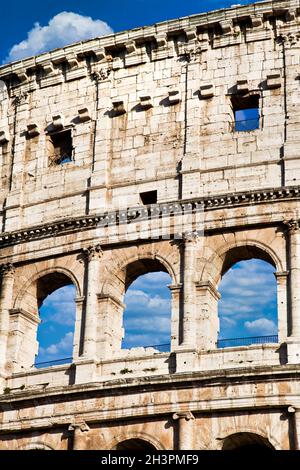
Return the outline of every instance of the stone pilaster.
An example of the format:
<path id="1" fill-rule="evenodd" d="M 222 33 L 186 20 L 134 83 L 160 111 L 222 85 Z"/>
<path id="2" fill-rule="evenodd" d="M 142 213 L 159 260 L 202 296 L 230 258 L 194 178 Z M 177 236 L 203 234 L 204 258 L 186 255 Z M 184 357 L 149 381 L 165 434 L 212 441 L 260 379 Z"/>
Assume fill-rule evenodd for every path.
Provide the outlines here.
<path id="1" fill-rule="evenodd" d="M 195 320 L 196 338 L 197 348 L 203 350 L 210 350 L 216 348 L 219 330 L 218 303 L 221 297 L 221 295 L 213 284 L 209 281 L 205 282 L 196 282 L 197 302 L 197 312 Z"/>
<path id="2" fill-rule="evenodd" d="M 1 266 L 0 268 L 2 276 L 2 281 L 0 299 L 0 367 L 3 367 L 5 365 L 7 358 L 7 351 L 9 328 L 10 316 L 9 312 L 12 307 L 12 301 L 14 280 L 14 276 L 15 270 L 12 264 L 8 263 Z"/>
<path id="3" fill-rule="evenodd" d="M 173 419 L 178 422 L 178 450 L 193 450 L 193 440 L 194 432 L 193 427 L 195 418 L 191 412 L 178 412 L 173 414 Z"/>
<path id="4" fill-rule="evenodd" d="M 171 324 L 171 351 L 178 348 L 180 340 L 179 335 L 180 322 L 181 304 L 182 288 L 182 284 L 178 284 L 176 285 L 170 285 L 168 286 L 171 292 L 172 297 L 171 302 L 171 309 L 172 313 Z"/>
<path id="5" fill-rule="evenodd" d="M 288 237 L 289 257 L 290 277 L 289 275 L 290 282 L 291 322 L 290 335 L 294 338 L 300 339 L 300 226 L 298 220 L 292 220 L 287 224 L 288 230 Z"/>
<path id="6" fill-rule="evenodd" d="M 10 325 L 8 338 L 7 361 L 13 372 L 19 372 L 32 367 L 35 363 L 36 356 L 38 353 L 39 344 L 37 340 L 37 332 L 40 321 L 39 316 L 19 308 L 19 309 L 9 309 L 10 319 Z"/>
<path id="7" fill-rule="evenodd" d="M 287 300 L 288 284 L 288 278 L 289 272 L 285 271 L 283 272 L 274 272 L 276 278 L 277 284 L 277 300 L 278 322 L 278 342 L 282 343 L 286 341 L 288 334 L 288 315 L 287 308 L 288 304 Z"/>
<path id="8" fill-rule="evenodd" d="M 294 408 L 294 427 L 295 445 L 295 450 L 300 450 L 300 408 Z"/>
<path id="9" fill-rule="evenodd" d="M 123 331 L 122 327 L 123 321 L 123 313 L 126 305 L 117 298 L 110 294 L 97 294 L 99 314 L 99 326 L 98 349 L 98 357 L 103 360 L 111 358 L 113 355 L 121 350 L 123 335 Z"/>
<path id="10" fill-rule="evenodd" d="M 288 407 L 287 411 L 287 415 L 291 421 L 290 426 L 291 424 L 291 428 L 293 431 L 293 444 L 291 448 L 291 450 L 300 450 L 300 408 L 292 405 Z"/>
<path id="11" fill-rule="evenodd" d="M 289 337 L 287 341 L 288 345 L 288 363 L 300 363 L 300 229 L 299 220 L 295 219 L 286 223 L 287 231 L 288 256 L 289 266 L 289 295 L 290 305 L 289 324 L 288 331 Z"/>
<path id="12" fill-rule="evenodd" d="M 82 347 L 83 347 L 81 335 L 82 331 L 82 326 L 83 312 L 85 297 L 84 296 L 75 298 L 76 310 L 74 336 L 74 337 L 73 360 L 77 360 L 81 354 L 82 352 Z"/>
<path id="13" fill-rule="evenodd" d="M 86 294 L 85 317 L 84 336 L 83 353 L 84 357 L 91 359 L 96 358 L 97 331 L 98 309 L 97 292 L 99 288 L 99 281 L 100 263 L 99 261 L 102 255 L 102 250 L 99 244 L 85 249 L 83 251 L 86 257 L 87 265 L 87 290 Z"/>
<path id="14" fill-rule="evenodd" d="M 87 450 L 87 433 L 88 433 L 90 429 L 88 425 L 83 421 L 84 422 L 70 424 L 68 430 L 73 432 L 73 450 Z"/>
<path id="15" fill-rule="evenodd" d="M 194 322 L 196 314 L 196 297 L 195 282 L 196 262 L 196 258 L 198 246 L 198 237 L 193 234 L 184 235 L 184 261 L 183 259 L 184 267 L 183 303 L 184 307 L 183 310 L 182 332 L 182 341 L 181 346 L 191 348 L 196 348 L 196 335 Z"/>

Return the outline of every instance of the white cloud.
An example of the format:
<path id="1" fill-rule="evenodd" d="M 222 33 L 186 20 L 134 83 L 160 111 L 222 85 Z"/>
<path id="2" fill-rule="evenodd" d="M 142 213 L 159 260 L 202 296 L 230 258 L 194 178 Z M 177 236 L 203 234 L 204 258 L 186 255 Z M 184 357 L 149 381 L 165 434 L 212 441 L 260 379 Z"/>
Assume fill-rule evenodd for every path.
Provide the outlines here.
<path id="1" fill-rule="evenodd" d="M 219 306 L 220 317 L 226 316 L 234 317 L 235 320 L 241 319 L 248 320 L 264 315 L 264 312 L 276 312 L 276 281 L 273 274 L 274 268 L 269 264 L 259 260 L 251 260 L 239 263 L 226 273 L 219 287 L 222 297 Z"/>
<path id="2" fill-rule="evenodd" d="M 55 344 L 55 343 L 51 345 L 46 348 L 41 348 L 41 352 L 46 353 L 50 355 L 56 355 L 64 353 L 68 353 L 72 356 L 73 340 L 73 332 L 68 332 L 59 342 Z"/>
<path id="3" fill-rule="evenodd" d="M 245 328 L 251 333 L 257 335 L 272 335 L 277 333 L 277 328 L 274 322 L 266 318 L 262 318 L 252 321 L 246 321 L 245 324 Z"/>
<path id="4" fill-rule="evenodd" d="M 126 327 L 131 331 L 135 330 L 139 332 L 143 331 L 144 332 L 151 332 L 163 334 L 170 334 L 170 318 L 158 316 L 152 316 L 150 317 L 140 317 L 142 318 L 137 317 L 128 319 L 126 323 Z"/>
<path id="5" fill-rule="evenodd" d="M 129 289 L 126 295 L 125 300 L 126 308 L 132 312 L 138 312 L 142 315 L 159 312 L 161 316 L 162 315 L 166 315 L 170 313 L 171 305 L 170 299 L 165 299 L 158 295 L 153 296 L 141 290 Z"/>
<path id="6" fill-rule="evenodd" d="M 102 20 L 95 20 L 90 17 L 84 16 L 71 12 L 64 11 L 51 18 L 47 26 L 42 26 L 38 23 L 35 23 L 33 28 L 27 33 L 27 38 L 12 47 L 9 52 L 8 56 L 4 62 L 8 62 L 39 54 L 57 48 L 62 47 L 75 42 L 113 33 L 110 26 Z"/>
<path id="7" fill-rule="evenodd" d="M 75 303 L 74 298 L 76 293 L 74 285 L 69 285 L 71 286 L 66 286 L 55 291 L 45 299 L 41 308 L 40 312 L 43 323 L 53 322 L 58 324 L 63 325 L 73 326 L 75 321 Z"/>
<path id="8" fill-rule="evenodd" d="M 159 344 L 170 343 L 171 317 L 171 293 L 165 286 L 171 283 L 171 279 L 168 274 L 161 272 L 154 273 L 149 273 L 138 278 L 132 285 L 127 292 L 124 301 L 126 305 L 126 310 L 124 316 L 125 337 L 124 342 L 126 348 Z"/>
<path id="9" fill-rule="evenodd" d="M 155 272 L 151 273 L 148 273 L 139 277 L 133 284 L 134 288 L 136 289 L 140 289 L 147 288 L 147 290 L 152 289 L 157 289 L 164 288 L 172 283 L 172 280 L 169 274 L 164 272 Z"/>
<path id="10" fill-rule="evenodd" d="M 130 334 L 126 335 L 125 349 L 133 347 L 148 347 L 167 344 L 170 343 L 170 337 L 168 336 L 158 334 L 154 335 L 153 333 L 149 334 Z"/>
<path id="11" fill-rule="evenodd" d="M 224 315 L 221 319 L 222 323 L 223 323 L 224 327 L 231 327 L 236 326 L 236 321 L 232 319 L 225 316 Z"/>

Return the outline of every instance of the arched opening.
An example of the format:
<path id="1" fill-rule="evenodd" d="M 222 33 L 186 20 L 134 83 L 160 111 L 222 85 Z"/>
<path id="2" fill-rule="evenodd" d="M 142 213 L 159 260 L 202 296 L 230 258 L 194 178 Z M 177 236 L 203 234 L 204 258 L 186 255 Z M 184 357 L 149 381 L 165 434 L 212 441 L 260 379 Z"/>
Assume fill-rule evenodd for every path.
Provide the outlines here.
<path id="1" fill-rule="evenodd" d="M 75 305 L 76 289 L 70 278 L 63 273 L 55 272 L 46 275 L 38 279 L 36 284 L 37 300 L 40 322 L 37 334 L 37 338 L 39 345 L 38 353 L 35 360 L 35 364 L 37 368 L 68 363 L 72 362 L 75 319 Z"/>
<path id="2" fill-rule="evenodd" d="M 268 440 L 268 439 L 261 436 L 257 434 L 245 432 L 246 433 L 237 433 L 227 437 L 224 441 L 223 445 L 222 450 L 247 451 L 267 451 L 276 450 L 273 446 Z"/>
<path id="3" fill-rule="evenodd" d="M 152 444 L 142 439 L 129 439 L 119 443 L 116 445 L 114 450 L 121 451 L 149 451 L 149 452 L 157 450 Z"/>
<path id="4" fill-rule="evenodd" d="M 218 288 L 221 296 L 218 306 L 220 325 L 218 344 L 218 348 L 245 346 L 254 344 L 277 343 L 278 339 L 277 289 L 277 283 L 274 274 L 276 269 L 273 261 L 267 253 L 255 247 L 242 247 L 228 251 L 224 257 L 221 281 Z"/>
<path id="5" fill-rule="evenodd" d="M 80 295 L 79 286 L 72 273 L 66 272 L 58 267 L 55 271 L 40 273 L 29 279 L 25 285 L 21 285 L 19 293 L 14 301 L 14 307 L 11 311 L 10 332 L 8 340 L 8 360 L 13 366 L 16 372 L 31 368 L 38 365 L 42 367 L 62 363 L 71 362 L 71 351 L 73 344 L 73 333 L 75 325 L 75 290 L 76 296 Z M 68 350 L 66 346 L 67 341 L 70 346 Z M 65 360 L 69 353 L 69 361 Z"/>
<path id="6" fill-rule="evenodd" d="M 98 296 L 102 322 L 103 327 L 99 328 L 103 333 L 99 342 L 99 352 L 104 351 L 105 357 L 109 358 L 115 355 L 125 355 L 121 350 L 126 350 L 126 355 L 130 349 L 132 354 L 144 352 L 138 349 L 145 347 L 163 344 L 162 351 L 170 351 L 170 333 L 171 315 L 170 290 L 167 285 L 174 284 L 174 274 L 172 266 L 156 257 L 137 259 L 124 265 L 107 278 L 102 291 Z"/>
<path id="7" fill-rule="evenodd" d="M 70 277 L 64 273 L 56 271 L 41 276 L 29 284 L 22 293 L 19 302 L 16 306 L 14 317 L 16 327 L 23 329 L 22 341 L 13 345 L 14 355 L 14 360 L 19 367 L 23 368 L 35 366 L 38 367 L 43 367 L 72 361 L 73 349 L 73 339 L 75 320 L 75 301 L 76 289 Z"/>
<path id="8" fill-rule="evenodd" d="M 155 260 L 143 260 L 129 265 L 126 270 L 125 285 L 126 293 L 124 297 L 125 308 L 123 316 L 123 332 L 122 349 L 129 349 L 139 347 L 154 347 L 162 352 L 170 351 L 171 323 L 171 293 L 168 287 L 172 282 L 171 276 L 166 271 L 165 267 L 160 263 Z"/>

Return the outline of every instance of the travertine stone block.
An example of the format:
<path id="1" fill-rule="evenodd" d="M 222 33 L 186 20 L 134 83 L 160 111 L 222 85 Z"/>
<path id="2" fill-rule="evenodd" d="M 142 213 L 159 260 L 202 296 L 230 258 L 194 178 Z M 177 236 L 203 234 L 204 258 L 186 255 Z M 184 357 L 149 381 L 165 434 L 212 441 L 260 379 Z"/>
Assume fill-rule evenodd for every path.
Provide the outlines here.
<path id="1" fill-rule="evenodd" d="M 187 17 L 81 42 L 0 67 L 0 221 L 1 225 L 0 354 L 1 433 L 0 449 L 70 449 L 113 450 L 157 449 L 162 450 L 231 449 L 252 444 L 278 449 L 299 448 L 300 278 L 299 199 L 300 189 L 299 0 L 273 0 Z M 247 346 L 219 347 L 219 287 L 223 274 L 237 262 L 252 258 L 268 261 L 275 271 L 277 286 L 278 339 Z M 155 342 L 128 349 L 122 348 L 126 291 L 139 276 L 157 271 L 170 274 L 171 307 L 170 351 L 162 352 Z M 39 308 L 51 292 L 71 284 L 76 288 L 72 364 L 60 364 L 39 368 L 34 366 L 38 346 Z M 141 299 L 136 327 L 141 332 L 155 320 L 143 314 L 149 297 L 138 292 Z M 259 127 L 249 127 L 249 110 L 258 105 Z M 167 300 L 155 297 L 151 305 L 157 315 L 165 310 Z M 60 323 L 70 322 L 63 305 L 58 313 Z M 251 287 L 246 279 L 245 290 L 236 291 L 236 296 L 248 295 Z M 165 315 L 157 333 L 165 326 Z M 245 123 L 239 129 L 235 119 Z"/>

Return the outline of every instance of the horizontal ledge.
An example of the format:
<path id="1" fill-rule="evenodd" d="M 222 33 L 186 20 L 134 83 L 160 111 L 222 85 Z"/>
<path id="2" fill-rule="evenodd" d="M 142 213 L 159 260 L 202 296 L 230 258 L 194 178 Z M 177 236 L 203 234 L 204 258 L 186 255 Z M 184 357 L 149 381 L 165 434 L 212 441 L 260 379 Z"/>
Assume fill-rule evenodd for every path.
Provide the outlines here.
<path id="1" fill-rule="evenodd" d="M 117 225 L 139 222 L 142 214 L 144 220 L 158 219 L 167 215 L 175 218 L 178 214 L 178 210 L 182 213 L 188 210 L 191 212 L 208 211 L 217 209 L 243 206 L 246 204 L 257 204 L 269 202 L 290 200 L 300 198 L 300 186 L 292 186 L 290 187 L 271 188 L 258 190 L 216 195 L 156 204 L 146 206 L 140 205 L 128 209 L 105 212 L 88 216 L 57 220 L 46 224 L 31 227 L 12 232 L 8 232 L 0 233 L 0 247 L 8 246 L 23 242 L 46 238 L 50 236 L 70 233 L 79 230 L 93 228 L 106 227 L 109 222 L 110 226 L 112 220 Z M 275 225 L 272 221 L 267 224 Z M 123 222 L 123 213 L 126 216 Z M 277 223 L 285 223 L 282 220 Z M 164 212 L 167 208 L 169 212 Z"/>

